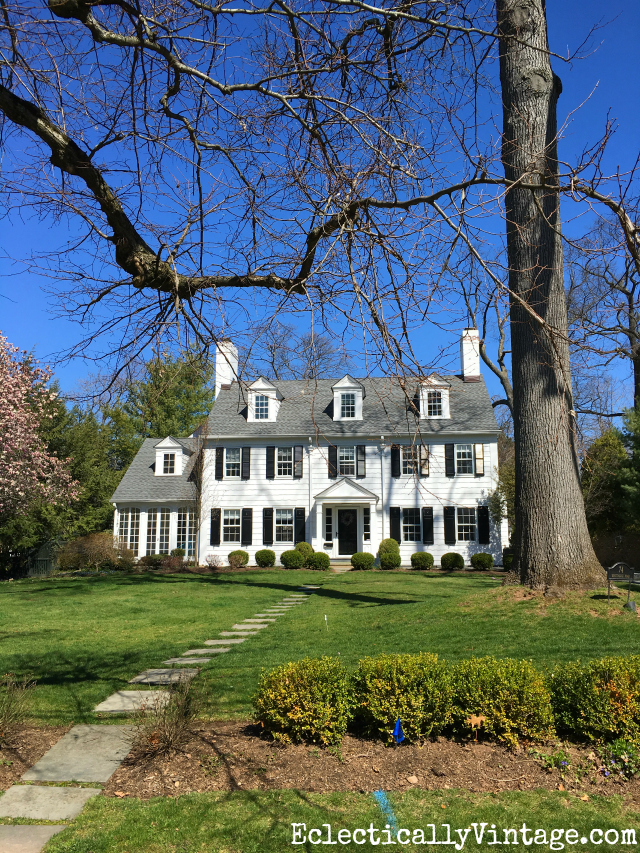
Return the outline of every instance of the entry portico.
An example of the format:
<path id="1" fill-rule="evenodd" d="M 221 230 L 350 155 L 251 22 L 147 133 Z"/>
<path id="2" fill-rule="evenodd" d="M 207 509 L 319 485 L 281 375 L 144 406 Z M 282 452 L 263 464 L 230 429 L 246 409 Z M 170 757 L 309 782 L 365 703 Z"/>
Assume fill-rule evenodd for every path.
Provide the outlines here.
<path id="1" fill-rule="evenodd" d="M 378 511 L 379 496 L 356 481 L 344 477 L 314 496 L 316 516 L 315 536 L 312 544 L 315 550 L 323 551 L 333 558 L 350 556 L 357 551 L 367 550 L 371 542 L 372 524 L 374 528 L 374 539 L 378 540 Z"/>

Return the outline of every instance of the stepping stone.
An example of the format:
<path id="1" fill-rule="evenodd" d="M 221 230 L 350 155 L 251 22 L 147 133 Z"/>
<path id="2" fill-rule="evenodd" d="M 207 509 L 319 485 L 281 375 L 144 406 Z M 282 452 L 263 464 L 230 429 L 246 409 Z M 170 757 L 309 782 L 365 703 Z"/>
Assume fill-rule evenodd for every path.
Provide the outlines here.
<path id="1" fill-rule="evenodd" d="M 244 623 L 254 624 L 265 623 L 273 623 L 277 620 L 274 618 L 263 617 L 261 618 L 254 618 L 244 619 Z"/>
<path id="2" fill-rule="evenodd" d="M 135 727 L 124 725 L 76 725 L 66 734 L 28 771 L 21 778 L 26 781 L 46 781 L 107 782 L 129 752 Z"/>
<path id="3" fill-rule="evenodd" d="M 224 653 L 228 652 L 232 649 L 228 648 L 209 648 L 197 649 L 189 650 L 183 653 L 183 657 L 206 655 L 212 655 Z"/>
<path id="4" fill-rule="evenodd" d="M 47 842 L 55 835 L 65 829 L 67 825 L 19 825 L 15 826 L 3 825 L 0 829 L 0 850 L 4 853 L 40 853 Z"/>
<path id="5" fill-rule="evenodd" d="M 288 596 L 288 597 L 292 599 L 296 598 L 297 599 L 305 599 L 309 596 L 303 593 L 293 593 Z"/>
<path id="6" fill-rule="evenodd" d="M 269 626 L 269 625 L 265 623 L 249 624 L 240 623 L 232 626 L 232 630 L 237 631 L 255 631 L 263 629 Z"/>
<path id="7" fill-rule="evenodd" d="M 230 644 L 236 644 L 244 642 L 244 638 L 242 639 L 234 638 L 236 639 L 230 639 L 224 640 L 216 639 L 208 640 L 204 641 L 205 645 L 209 645 L 211 646 L 215 645 L 226 646 Z M 229 633 L 227 632 L 220 632 L 223 633 Z"/>
<path id="8" fill-rule="evenodd" d="M 12 785 L 0 799 L 0 817 L 19 818 L 26 818 L 38 820 L 69 820 L 78 816 L 88 800 L 102 792 L 100 788 L 81 788 L 25 785 Z"/>
<path id="9" fill-rule="evenodd" d="M 304 585 L 300 587 L 299 588 L 299 589 L 304 590 L 313 590 L 320 589 L 320 587 L 319 586 L 311 585 Z"/>
<path id="10" fill-rule="evenodd" d="M 268 619 L 265 617 L 273 616 L 275 612 L 277 615 L 277 611 L 269 611 L 266 613 L 257 613 L 253 615 L 256 617 L 264 617 L 259 620 L 262 621 L 277 621 L 274 619 Z M 248 621 L 256 621 L 254 620 L 245 620 Z"/>
<path id="11" fill-rule="evenodd" d="M 252 636 L 256 636 L 257 632 L 253 631 L 243 630 L 234 630 L 230 631 L 223 631 L 219 632 L 221 637 L 231 637 L 242 636 L 245 638 Z"/>
<path id="12" fill-rule="evenodd" d="M 168 692 L 154 690 L 150 691 L 132 690 L 122 690 L 113 694 L 93 709 L 95 713 L 124 713 L 140 711 L 144 708 L 152 710 L 162 704 L 166 704 L 170 698 Z"/>
<path id="13" fill-rule="evenodd" d="M 129 681 L 128 683 L 167 684 L 176 683 L 194 678 L 198 673 L 199 669 L 187 669 L 183 670 L 170 668 L 158 668 L 144 671 Z"/>
<path id="14" fill-rule="evenodd" d="M 177 665 L 183 665 L 206 664 L 211 662 L 211 658 L 193 657 L 181 657 L 179 658 L 174 658 L 163 661 L 164 664 L 168 666 Z"/>

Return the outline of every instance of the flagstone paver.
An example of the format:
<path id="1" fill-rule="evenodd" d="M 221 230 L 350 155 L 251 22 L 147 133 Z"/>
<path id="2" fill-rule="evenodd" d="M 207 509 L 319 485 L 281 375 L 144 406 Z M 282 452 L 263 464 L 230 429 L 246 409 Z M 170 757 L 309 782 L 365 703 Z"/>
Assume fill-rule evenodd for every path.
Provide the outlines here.
<path id="1" fill-rule="evenodd" d="M 217 639 L 205 640 L 204 643 L 211 646 L 216 645 L 226 646 L 229 644 L 238 644 L 244 642 L 245 638 L 233 638 L 224 640 Z"/>
<path id="2" fill-rule="evenodd" d="M 144 671 L 129 681 L 128 683 L 169 684 L 176 683 L 194 678 L 199 673 L 199 669 L 156 668 Z"/>
<path id="3" fill-rule="evenodd" d="M 169 701 L 169 695 L 166 691 L 150 690 L 122 690 L 113 694 L 93 709 L 95 713 L 128 713 L 142 710 L 144 708 L 151 710 Z"/>
<path id="4" fill-rule="evenodd" d="M 272 616 L 276 613 L 278 612 L 275 611 L 269 611 L 265 613 L 258 613 L 254 614 L 254 617 L 265 617 L 265 619 L 260 621 L 266 621 L 266 617 Z M 270 620 L 273 621 L 277 621 L 275 620 Z M 247 620 L 245 621 L 249 621 L 251 620 Z"/>
<path id="5" fill-rule="evenodd" d="M 228 647 L 224 648 L 211 648 L 193 649 L 182 653 L 183 658 L 184 657 L 206 655 L 212 655 L 226 653 L 232 650 Z"/>
<path id="6" fill-rule="evenodd" d="M 253 631 L 243 630 L 234 630 L 230 631 L 220 631 L 219 633 L 221 637 L 236 637 L 241 636 L 245 638 L 253 636 L 257 636 L 257 632 Z"/>
<path id="7" fill-rule="evenodd" d="M 47 781 L 106 782 L 115 771 L 130 751 L 132 734 L 135 727 L 123 725 L 76 725 L 68 732 L 28 771 L 21 778 L 26 781 Z"/>
<path id="8" fill-rule="evenodd" d="M 0 852 L 5 853 L 39 853 L 52 837 L 66 828 L 66 825 L 19 825 L 15 826 L 3 825 L 0 829 Z"/>
<path id="9" fill-rule="evenodd" d="M 171 658 L 162 662 L 167 666 L 177 665 L 181 666 L 184 665 L 207 664 L 211 662 L 211 658 L 195 657 L 180 657 L 178 658 Z"/>
<path id="10" fill-rule="evenodd" d="M 25 785 L 13 785 L 0 798 L 0 817 L 17 818 L 25 818 L 39 820 L 70 820 L 79 815 L 88 800 L 101 793 L 101 788 L 83 788 Z"/>
<path id="11" fill-rule="evenodd" d="M 254 624 L 265 623 L 272 623 L 276 622 L 276 618 L 264 617 L 259 618 L 249 618 L 244 620 L 244 623 Z"/>
<path id="12" fill-rule="evenodd" d="M 248 631 L 254 631 L 261 630 L 270 626 L 265 623 L 257 623 L 250 624 L 240 623 L 232 626 L 232 630 L 236 631 L 240 630 L 241 631 L 247 630 Z"/>

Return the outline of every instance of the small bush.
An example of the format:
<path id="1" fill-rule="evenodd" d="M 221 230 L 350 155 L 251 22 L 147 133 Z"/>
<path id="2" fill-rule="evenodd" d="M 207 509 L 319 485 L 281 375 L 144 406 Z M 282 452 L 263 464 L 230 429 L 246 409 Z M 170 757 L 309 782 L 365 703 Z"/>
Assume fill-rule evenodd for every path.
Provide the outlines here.
<path id="1" fill-rule="evenodd" d="M 602 766 L 601 770 L 605 776 L 616 775 L 626 779 L 630 779 L 640 774 L 640 754 L 637 747 L 626 741 L 621 739 L 617 739 L 611 743 L 605 745 L 600 751 L 600 757 L 602 762 Z"/>
<path id="2" fill-rule="evenodd" d="M 386 552 L 381 554 L 379 558 L 381 570 L 393 570 L 401 567 L 401 558 L 399 553 Z"/>
<path id="3" fill-rule="evenodd" d="M 473 568 L 483 570 L 492 570 L 494 561 L 491 554 L 482 551 L 481 553 L 473 554 L 470 559 L 471 564 Z"/>
<path id="4" fill-rule="evenodd" d="M 554 732 L 551 697 L 543 676 L 529 661 L 487 657 L 464 660 L 453 665 L 452 672 L 454 730 L 459 734 L 470 734 L 472 730 L 470 716 L 485 717 L 478 731 L 513 747 L 517 745 L 519 739 L 540 740 L 553 736 Z"/>
<path id="5" fill-rule="evenodd" d="M 324 657 L 320 659 L 305 659 L 283 665 L 268 673 L 262 674 L 254 701 L 255 715 L 258 722 L 277 740 L 284 743 L 307 741 L 326 745 L 340 743 L 353 714 L 354 705 L 353 694 L 348 675 L 338 658 Z"/>
<path id="6" fill-rule="evenodd" d="M 182 572 L 185 568 L 184 557 L 168 555 L 163 558 L 162 565 L 162 569 L 166 572 Z"/>
<path id="7" fill-rule="evenodd" d="M 299 569 L 303 568 L 305 560 L 304 557 L 300 551 L 293 549 L 282 552 L 280 558 L 281 564 L 287 569 Z"/>
<path id="8" fill-rule="evenodd" d="M 233 568 L 238 568 L 246 566 L 249 561 L 249 553 L 241 549 L 237 549 L 229 553 L 228 558 L 229 565 Z"/>
<path id="9" fill-rule="evenodd" d="M 223 564 L 222 558 L 218 555 L 210 554 L 205 559 L 207 566 L 212 569 L 221 568 Z"/>
<path id="10" fill-rule="evenodd" d="M 588 663 L 573 662 L 555 667 L 548 680 L 558 733 L 581 740 L 598 741 L 613 741 L 620 738 L 640 747 L 640 656 L 602 658 Z"/>
<path id="11" fill-rule="evenodd" d="M 149 705 L 144 707 L 136 714 L 132 736 L 132 748 L 137 755 L 144 756 L 171 752 L 189 740 L 191 736 L 191 727 L 201 711 L 201 696 L 197 694 L 190 680 L 186 679 L 169 686 L 168 699 L 165 699 L 167 693 L 156 694 L 156 698 Z"/>
<path id="12" fill-rule="evenodd" d="M 464 559 L 461 554 L 453 552 L 447 552 L 441 556 L 441 568 L 445 570 L 464 569 Z"/>
<path id="13" fill-rule="evenodd" d="M 276 556 L 275 551 L 268 549 L 263 549 L 256 552 L 255 556 L 256 566 L 263 568 L 275 566 Z"/>
<path id="14" fill-rule="evenodd" d="M 32 690 L 36 682 L 29 682 L 27 678 L 19 679 L 15 678 L 12 674 L 7 674 L 0 683 L 0 745 L 10 740 L 15 731 L 27 721 L 31 708 Z"/>
<path id="15" fill-rule="evenodd" d="M 184 557 L 185 555 L 185 549 L 183 548 L 175 548 L 170 551 L 170 556 L 175 557 Z"/>
<path id="16" fill-rule="evenodd" d="M 416 552 L 411 555 L 411 565 L 413 569 L 420 570 L 427 570 L 432 568 L 434 564 L 434 560 L 433 555 L 427 552 Z"/>
<path id="17" fill-rule="evenodd" d="M 58 550 L 57 557 L 58 565 L 63 571 L 80 570 L 91 570 L 95 571 L 109 569 L 129 570 L 134 566 L 134 553 L 113 537 L 111 532 L 89 534 L 67 542 Z"/>
<path id="18" fill-rule="evenodd" d="M 354 570 L 370 570 L 374 568 L 375 557 L 372 553 L 364 552 L 356 552 L 351 557 L 351 564 Z"/>
<path id="19" fill-rule="evenodd" d="M 300 541 L 295 546 L 295 550 L 302 554 L 305 559 L 309 556 L 314 553 L 314 550 L 310 543 L 304 541 Z"/>
<path id="20" fill-rule="evenodd" d="M 400 716 L 405 738 L 410 742 L 438 734 L 452 722 L 450 673 L 446 664 L 438 660 L 438 655 L 423 653 L 416 655 L 387 654 L 361 660 L 354 681 L 357 721 L 368 735 L 391 741 L 394 726 Z"/>
<path id="21" fill-rule="evenodd" d="M 139 559 L 138 564 L 155 570 L 162 568 L 165 556 L 160 554 L 149 554 L 144 556 Z"/>
<path id="22" fill-rule="evenodd" d="M 399 543 L 395 539 L 391 538 L 387 538 L 382 540 L 379 545 L 378 552 L 379 557 L 386 553 L 390 553 L 399 554 L 400 552 L 399 547 Z"/>
<path id="23" fill-rule="evenodd" d="M 305 560 L 305 567 L 311 570 L 320 571 L 328 571 L 330 567 L 330 559 L 328 554 L 321 552 L 310 554 Z"/>

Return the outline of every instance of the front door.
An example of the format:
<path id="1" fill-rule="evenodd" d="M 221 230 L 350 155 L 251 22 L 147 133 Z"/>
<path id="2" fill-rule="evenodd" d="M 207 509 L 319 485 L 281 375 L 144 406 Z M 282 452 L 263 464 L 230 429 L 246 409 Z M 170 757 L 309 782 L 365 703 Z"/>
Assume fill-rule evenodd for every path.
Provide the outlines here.
<path id="1" fill-rule="evenodd" d="M 338 545 L 339 555 L 351 555 L 357 551 L 357 511 L 354 507 L 353 509 L 338 509 Z"/>

